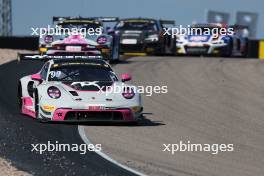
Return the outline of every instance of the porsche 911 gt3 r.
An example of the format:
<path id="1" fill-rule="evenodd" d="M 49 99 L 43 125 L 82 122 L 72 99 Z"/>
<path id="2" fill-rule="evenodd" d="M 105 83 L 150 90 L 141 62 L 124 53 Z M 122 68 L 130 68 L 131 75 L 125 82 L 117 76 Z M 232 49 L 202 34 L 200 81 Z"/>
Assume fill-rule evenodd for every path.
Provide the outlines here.
<path id="1" fill-rule="evenodd" d="M 245 56 L 247 53 L 247 41 L 242 38 L 231 28 L 234 33 L 230 34 L 213 33 L 213 31 L 223 31 L 224 27 L 227 31 L 228 29 L 227 25 L 221 24 L 209 23 L 211 24 L 196 24 L 191 26 L 192 31 L 197 31 L 201 30 L 203 34 L 199 34 L 181 35 L 177 36 L 177 53 L 187 55 L 209 55 L 230 56 Z"/>
<path id="2" fill-rule="evenodd" d="M 75 18 L 67 17 L 53 17 L 53 21 L 57 26 L 61 28 L 61 31 L 68 31 L 68 29 L 77 30 L 75 29 L 81 30 L 85 29 L 86 35 L 70 35 L 65 34 L 61 35 L 47 35 L 40 39 L 39 48 L 40 54 L 58 54 L 60 55 L 64 53 L 79 53 L 83 53 L 100 51 L 105 58 L 111 60 L 119 60 L 119 40 L 118 36 L 113 35 L 109 35 L 106 30 L 103 29 L 103 22 L 109 22 L 117 20 L 116 18 L 105 18 L 101 17 L 85 18 L 79 17 Z"/>
<path id="3" fill-rule="evenodd" d="M 35 74 L 26 76 L 20 79 L 18 87 L 18 96 L 20 111 L 24 114 L 43 121 L 103 121 L 126 122 L 135 122 L 140 118 L 143 108 L 141 102 L 141 96 L 137 92 L 134 86 L 130 90 L 129 86 L 123 82 L 128 81 L 132 78 L 127 74 L 123 74 L 121 82 L 106 61 L 98 59 L 56 59 L 47 61 L 39 72 Z M 106 92 L 110 88 L 114 88 L 116 87 L 122 87 L 121 92 Z"/>

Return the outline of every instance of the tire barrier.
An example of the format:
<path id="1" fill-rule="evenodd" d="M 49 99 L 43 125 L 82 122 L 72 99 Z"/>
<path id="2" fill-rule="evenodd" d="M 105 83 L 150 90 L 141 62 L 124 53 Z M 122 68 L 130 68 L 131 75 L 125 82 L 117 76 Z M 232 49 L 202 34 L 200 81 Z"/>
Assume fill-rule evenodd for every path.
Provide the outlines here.
<path id="1" fill-rule="evenodd" d="M 0 48 L 17 49 L 35 50 L 38 50 L 39 40 L 39 38 L 38 37 L 28 36 L 0 36 Z"/>

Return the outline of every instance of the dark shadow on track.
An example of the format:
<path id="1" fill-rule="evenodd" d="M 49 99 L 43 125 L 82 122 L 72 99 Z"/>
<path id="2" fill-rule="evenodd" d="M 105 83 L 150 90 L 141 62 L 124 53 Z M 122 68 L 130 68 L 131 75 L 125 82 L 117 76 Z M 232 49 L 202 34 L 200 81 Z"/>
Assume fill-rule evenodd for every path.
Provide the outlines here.
<path id="1" fill-rule="evenodd" d="M 133 126 L 138 127 L 138 126 L 142 127 L 151 126 L 155 126 L 166 125 L 160 121 L 152 121 L 144 116 L 139 120 L 139 121 L 135 123 L 119 122 L 103 122 L 105 121 L 98 122 L 92 121 L 86 122 L 88 121 L 80 122 L 49 122 L 45 122 L 46 124 L 50 124 L 67 125 L 75 125 L 92 126 L 112 126 L 129 127 Z"/>

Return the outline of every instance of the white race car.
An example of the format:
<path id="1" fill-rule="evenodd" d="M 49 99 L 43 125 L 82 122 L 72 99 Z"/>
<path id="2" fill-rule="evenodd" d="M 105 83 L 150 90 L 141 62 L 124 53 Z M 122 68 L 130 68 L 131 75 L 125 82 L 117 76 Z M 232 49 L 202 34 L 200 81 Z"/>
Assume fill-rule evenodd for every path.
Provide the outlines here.
<path id="1" fill-rule="evenodd" d="M 206 55 L 231 56 L 247 56 L 247 40 L 241 37 L 240 38 L 235 30 L 233 34 L 228 34 L 228 32 L 223 32 L 223 31 L 227 31 L 232 29 L 230 26 L 228 29 L 227 25 L 215 23 L 211 23 L 207 24 L 196 24 L 191 26 L 191 30 L 194 34 L 184 35 L 179 35 L 177 38 L 177 53 L 185 55 Z M 201 34 L 196 34 L 195 31 L 199 31 L 196 33 L 203 33 Z M 219 32 L 213 32 L 217 30 Z"/>
<path id="2" fill-rule="evenodd" d="M 38 73 L 21 78 L 18 87 L 18 95 L 19 105 L 21 113 L 43 121 L 103 121 L 126 122 L 137 122 L 141 116 L 143 108 L 141 102 L 141 97 L 135 86 L 133 86 L 123 83 L 130 80 L 131 76 L 128 74 L 121 74 L 121 82 L 106 61 L 99 59 L 77 59 L 61 58 L 47 61 Z"/>

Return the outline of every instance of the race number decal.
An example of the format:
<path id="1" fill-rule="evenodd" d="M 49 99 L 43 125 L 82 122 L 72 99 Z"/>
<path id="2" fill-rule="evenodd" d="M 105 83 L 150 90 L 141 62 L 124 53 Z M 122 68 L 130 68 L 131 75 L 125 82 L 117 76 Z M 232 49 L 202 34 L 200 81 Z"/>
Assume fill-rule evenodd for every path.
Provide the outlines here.
<path id="1" fill-rule="evenodd" d="M 54 77 L 59 78 L 61 75 L 61 71 L 51 71 L 50 74 L 51 78 L 56 78 Z"/>

